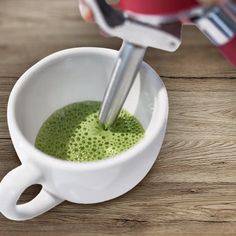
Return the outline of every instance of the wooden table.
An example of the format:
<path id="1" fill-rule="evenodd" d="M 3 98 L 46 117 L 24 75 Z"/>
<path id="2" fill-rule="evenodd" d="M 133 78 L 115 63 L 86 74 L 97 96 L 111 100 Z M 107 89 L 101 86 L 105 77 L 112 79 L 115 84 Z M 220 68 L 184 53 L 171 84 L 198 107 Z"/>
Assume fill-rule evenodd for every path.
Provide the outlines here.
<path id="1" fill-rule="evenodd" d="M 236 70 L 224 60 L 218 52 L 198 30 L 192 27 L 185 27 L 183 31 L 183 44 L 175 54 L 152 49 L 148 50 L 145 60 L 160 74 L 168 89 L 170 105 L 170 110 L 168 128 L 164 144 L 161 151 L 160 157 L 148 175 L 140 184 L 127 194 L 114 200 L 100 204 L 90 205 L 78 205 L 65 202 L 49 212 L 35 219 L 24 222 L 11 222 L 0 215 L 0 235 L 31 235 L 162 235 L 236 235 L 236 80 Z M 12 169 L 20 164 L 15 153 L 8 133 L 6 120 L 7 102 L 11 90 L 16 81 L 23 72 L 40 59 L 56 51 L 67 48 L 89 46 L 107 47 L 118 49 L 121 43 L 119 39 L 104 38 L 100 36 L 95 26 L 86 24 L 80 19 L 77 7 L 77 0 L 0 0 L 0 7 L 0 162 L 0 180 Z M 39 191 L 39 187 L 35 186 L 26 191 L 22 199 L 26 201 L 30 199 Z"/>

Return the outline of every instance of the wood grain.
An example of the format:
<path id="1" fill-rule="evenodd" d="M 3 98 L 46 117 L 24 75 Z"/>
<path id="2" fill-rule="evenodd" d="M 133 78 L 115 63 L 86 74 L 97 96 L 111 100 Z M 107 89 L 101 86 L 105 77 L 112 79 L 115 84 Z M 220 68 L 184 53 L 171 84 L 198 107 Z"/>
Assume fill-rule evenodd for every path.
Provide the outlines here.
<path id="1" fill-rule="evenodd" d="M 47 213 L 35 219 L 24 222 L 11 222 L 0 215 L 0 236 L 27 235 L 33 236 L 44 235 L 155 235 L 236 235 L 236 229 L 236 124 L 236 70 L 224 60 L 218 52 L 198 30 L 189 26 L 183 29 L 183 43 L 176 53 L 168 53 L 152 49 L 148 50 L 145 59 L 161 76 L 168 90 L 170 106 L 170 112 L 166 137 L 158 160 L 146 178 L 135 188 L 123 196 L 111 201 L 100 204 L 90 205 L 78 205 L 66 202 Z M 10 171 L 20 164 L 11 142 L 7 127 L 7 101 L 11 90 L 20 75 L 28 68 L 42 58 L 53 52 L 71 47 L 92 46 L 105 47 L 118 49 L 121 43 L 119 39 L 104 38 L 99 34 L 96 26 L 86 24 L 80 19 L 77 8 L 77 0 L 20 0 L 0 0 L 0 7 L 0 162 L 0 180 Z M 20 201 L 27 201 L 35 196 L 39 190 L 39 186 L 34 186 L 26 191 Z"/>

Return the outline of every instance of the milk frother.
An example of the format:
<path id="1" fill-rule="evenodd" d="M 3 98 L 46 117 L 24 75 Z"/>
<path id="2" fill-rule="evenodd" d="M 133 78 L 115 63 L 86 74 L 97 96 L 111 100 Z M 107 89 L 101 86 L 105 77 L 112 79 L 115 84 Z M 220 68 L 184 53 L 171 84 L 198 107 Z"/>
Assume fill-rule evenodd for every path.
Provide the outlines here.
<path id="1" fill-rule="evenodd" d="M 121 38 L 123 42 L 111 76 L 110 81 L 105 93 L 100 112 L 99 117 L 101 124 L 108 126 L 112 125 L 119 113 L 131 88 L 137 74 L 145 53 L 147 47 L 151 47 L 171 52 L 174 52 L 180 46 L 181 40 L 181 31 L 182 25 L 186 22 L 190 22 L 196 25 L 234 66 L 236 66 L 236 4 L 230 1 L 221 4 L 209 6 L 202 6 L 195 0 L 121 0 L 117 4 L 112 6 L 108 4 L 103 0 L 84 0 L 84 3 L 91 9 L 95 21 L 104 32 L 108 35 Z"/>

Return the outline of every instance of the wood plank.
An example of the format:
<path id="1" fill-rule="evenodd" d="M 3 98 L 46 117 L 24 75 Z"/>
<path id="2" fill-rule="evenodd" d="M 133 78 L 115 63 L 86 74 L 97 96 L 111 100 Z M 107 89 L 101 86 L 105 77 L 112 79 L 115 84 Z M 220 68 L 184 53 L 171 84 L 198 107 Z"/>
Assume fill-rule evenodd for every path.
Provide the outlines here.
<path id="1" fill-rule="evenodd" d="M 227 140 L 236 141 L 236 98 L 235 94 L 236 84 L 236 80 L 230 79 L 225 80 L 220 78 L 216 79 L 185 79 L 163 78 L 169 94 L 170 108 L 167 136 L 171 139 L 181 138 L 183 140 L 188 140 L 190 136 L 192 140 L 212 139 L 213 140 Z M 7 101 L 11 90 L 17 78 L 0 78 L 0 138 L 9 138 L 6 120 Z"/>
<path id="2" fill-rule="evenodd" d="M 7 125 L 7 105 L 9 96 L 12 89 L 17 79 L 18 78 L 4 77 L 0 78 L 0 138 L 10 138 L 9 133 Z"/>
<path id="3" fill-rule="evenodd" d="M 236 147 L 234 141 L 211 141 L 201 140 L 197 141 L 187 140 L 175 140 L 171 139 L 169 140 L 167 135 L 159 157 L 160 159 L 156 164 L 151 171 L 151 173 L 157 173 L 157 175 L 153 174 L 151 179 L 148 179 L 148 182 L 154 183 L 165 182 L 184 182 L 195 183 L 193 182 L 217 183 L 219 182 L 236 183 L 236 176 L 234 171 L 236 168 L 236 162 L 235 158 Z M 0 157 L 1 162 L 0 171 L 0 179 L 2 179 L 8 172 L 19 164 L 11 143 L 10 139 L 0 139 L 1 154 Z M 146 178 L 142 184 L 146 185 Z"/>
<path id="4" fill-rule="evenodd" d="M 95 25 L 84 23 L 79 16 L 77 5 L 77 0 L 71 0 L 67 1 L 59 0 L 53 0 L 49 1 L 41 0 L 23 0 L 19 1 L 11 0 L 3 0 L 0 4 L 0 42 L 1 56 L 5 59 L 0 61 L 0 76 L 15 76 L 19 77 L 26 69 L 40 59 L 51 53 L 62 49 L 74 47 L 91 46 L 105 47 L 119 49 L 121 42 L 119 39 L 105 38 L 100 35 Z M 186 77 L 222 77 L 236 77 L 236 73 L 232 66 L 227 63 L 217 51 L 199 31 L 191 26 L 186 26 L 183 31 L 183 43 L 180 49 L 174 53 L 162 52 L 158 50 L 149 49 L 145 59 L 163 76 Z"/>
<path id="5" fill-rule="evenodd" d="M 104 222 L 104 227 L 96 224 L 90 227 L 90 223 L 87 232 L 84 231 L 84 225 L 80 224 L 76 224 L 72 225 L 68 224 L 66 229 L 61 231 L 60 223 L 58 229 L 57 226 L 53 227 L 52 228 L 50 224 L 48 227 L 45 226 L 45 222 L 42 222 L 43 226 L 39 230 L 39 225 L 31 222 L 32 226 L 32 232 L 27 232 L 23 231 L 23 235 L 20 230 L 16 231 L 12 230 L 5 232 L 4 236 L 13 236 L 18 235 L 33 236 L 42 236 L 46 235 L 49 236 L 56 235 L 52 232 L 54 232 L 58 235 L 76 236 L 79 235 L 93 236 L 96 235 L 100 236 L 107 235 L 119 235 L 123 236 L 128 235 L 134 236 L 139 235 L 157 236 L 170 235 L 178 236 L 182 235 L 187 236 L 187 235 L 196 236 L 206 235 L 209 236 L 214 235 L 218 235 L 225 236 L 223 235 L 234 236 L 235 234 L 235 229 L 232 223 L 210 223 L 198 222 L 200 223 L 185 222 L 185 225 L 178 223 L 180 222 L 164 224 L 166 223 L 157 223 L 151 227 L 150 224 L 146 224 L 145 228 L 146 230 L 140 230 L 141 223 L 132 223 L 134 222 L 125 223 L 121 221 L 119 222 Z M 117 230 L 117 234 L 113 234 L 115 227 Z M 211 230 L 213 234 L 208 234 Z M 214 231 L 212 231 L 213 227 Z"/>
<path id="6" fill-rule="evenodd" d="M 186 158 L 186 149 L 183 147 L 176 153 L 172 145 L 173 152 L 169 151 L 171 144 L 166 142 L 162 150 L 161 159 L 157 162 L 152 170 L 148 175 L 138 186 L 128 193 L 121 197 L 111 201 L 99 204 L 91 205 L 78 205 L 66 202 L 57 207 L 51 211 L 33 220 L 22 222 L 12 222 L 0 215 L 0 229 L 1 235 L 41 235 L 45 234 L 50 235 L 76 235 L 79 231 L 81 235 L 117 235 L 133 235 L 139 233 L 145 235 L 166 235 L 170 234 L 179 235 L 194 233 L 193 235 L 209 234 L 222 235 L 226 232 L 228 236 L 236 231 L 236 204 L 235 199 L 236 195 L 235 180 L 231 182 L 224 174 L 228 172 L 232 173 L 236 166 L 235 162 L 231 161 L 225 164 L 219 163 L 217 156 L 209 158 L 202 158 L 198 160 L 190 157 Z M 1 161 L 0 170 L 0 179 L 12 168 L 16 167 L 19 163 L 16 157 L 10 141 L 8 139 L 0 141 L 0 157 Z M 30 199 L 38 192 L 38 188 L 33 188 L 24 196 L 23 200 Z M 226 152 L 219 146 L 215 145 L 215 152 L 221 154 Z M 191 170 L 192 165 L 196 167 L 195 171 Z M 204 178 L 200 179 L 203 172 L 205 172 Z M 175 144 L 176 149 L 182 145 Z M 212 175 L 215 175 L 213 182 L 211 179 Z M 196 146 L 194 152 L 198 152 Z M 198 150 L 202 150 L 201 145 Z M 175 156 L 171 155 L 175 152 Z M 215 161 L 215 165 L 211 164 Z M 185 179 L 181 178 L 185 175 Z"/>
<path id="7" fill-rule="evenodd" d="M 168 137 L 174 139 L 178 138 L 196 140 L 208 139 L 219 140 L 223 140 L 225 139 L 235 141 L 236 135 L 236 123 L 235 119 L 236 115 L 236 98 L 235 94 L 236 84 L 236 80 L 210 79 L 203 80 L 201 79 L 177 79 L 179 80 L 165 78 L 164 80 L 169 94 L 170 110 L 167 135 L 168 133 Z"/>

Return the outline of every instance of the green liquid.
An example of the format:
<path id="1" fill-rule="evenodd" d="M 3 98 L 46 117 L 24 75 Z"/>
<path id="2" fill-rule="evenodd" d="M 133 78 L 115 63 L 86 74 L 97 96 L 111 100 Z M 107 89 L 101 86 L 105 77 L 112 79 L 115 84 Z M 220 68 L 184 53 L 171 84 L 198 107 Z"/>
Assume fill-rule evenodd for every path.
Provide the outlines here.
<path id="1" fill-rule="evenodd" d="M 84 162 L 100 160 L 105 159 L 109 157 L 114 156 L 127 150 L 137 143 L 144 135 L 144 130 L 141 124 L 136 118 L 126 111 L 122 110 L 119 116 L 111 127 L 105 130 L 99 123 L 98 119 L 98 115 L 101 103 L 92 101 L 85 101 L 87 102 L 74 103 L 56 111 L 47 119 L 40 129 L 35 142 L 35 146 L 40 150 L 47 154 L 64 160 Z"/>

